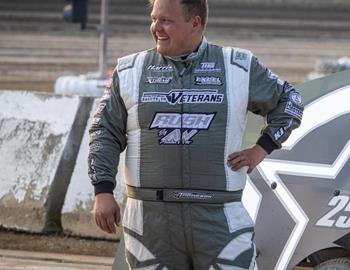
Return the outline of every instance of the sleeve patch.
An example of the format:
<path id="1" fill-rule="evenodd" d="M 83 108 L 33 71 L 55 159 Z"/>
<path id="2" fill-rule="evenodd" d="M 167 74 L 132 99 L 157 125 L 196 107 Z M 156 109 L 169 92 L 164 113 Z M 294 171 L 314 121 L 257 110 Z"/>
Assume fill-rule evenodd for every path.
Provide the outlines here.
<path id="1" fill-rule="evenodd" d="M 92 121 L 92 125 L 95 126 L 100 124 L 101 120 L 101 118 L 99 117 L 94 117 Z"/>
<path id="2" fill-rule="evenodd" d="M 302 110 L 297 107 L 290 101 L 288 101 L 285 108 L 285 113 L 286 113 L 297 118 L 297 119 L 301 120 L 303 115 L 303 110 Z"/>
<path id="3" fill-rule="evenodd" d="M 294 104 L 299 106 L 303 106 L 303 104 L 300 94 L 296 92 L 292 92 L 289 97 L 289 98 Z"/>
<path id="4" fill-rule="evenodd" d="M 104 149 L 103 144 L 99 142 L 96 142 L 90 145 L 90 151 L 94 153 L 98 152 Z"/>
<path id="5" fill-rule="evenodd" d="M 279 129 L 274 133 L 274 138 L 277 142 L 281 137 L 283 137 L 285 133 L 285 129 L 283 127 Z"/>
<path id="6" fill-rule="evenodd" d="M 106 104 L 104 103 L 100 103 L 97 109 L 95 114 L 101 114 L 104 110 L 106 108 Z"/>
<path id="7" fill-rule="evenodd" d="M 289 124 L 287 126 L 279 128 L 274 134 L 274 137 L 275 141 L 279 141 L 286 133 L 291 127 L 293 123 L 293 121 L 294 120 L 290 119 Z"/>
<path id="8" fill-rule="evenodd" d="M 111 94 L 110 90 L 112 89 L 106 88 L 101 98 L 101 101 L 105 101 L 110 99 L 111 95 Z"/>

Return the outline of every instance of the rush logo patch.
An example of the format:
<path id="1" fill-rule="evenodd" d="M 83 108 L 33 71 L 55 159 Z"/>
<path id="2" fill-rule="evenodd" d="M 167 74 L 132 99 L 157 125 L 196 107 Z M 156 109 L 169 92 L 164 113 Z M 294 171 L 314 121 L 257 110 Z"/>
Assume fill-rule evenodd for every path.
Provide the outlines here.
<path id="1" fill-rule="evenodd" d="M 172 145 L 189 144 L 193 143 L 192 138 L 201 130 L 208 130 L 215 116 L 215 113 L 174 113 L 163 113 L 159 112 L 155 114 L 155 115 L 149 128 L 152 129 L 159 129 L 158 135 L 159 137 L 159 144 Z"/>

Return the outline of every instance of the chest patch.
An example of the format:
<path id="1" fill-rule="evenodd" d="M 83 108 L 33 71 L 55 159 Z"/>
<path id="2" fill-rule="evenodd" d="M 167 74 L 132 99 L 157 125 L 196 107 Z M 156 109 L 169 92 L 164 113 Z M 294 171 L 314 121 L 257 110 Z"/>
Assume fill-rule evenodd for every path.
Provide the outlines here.
<path id="1" fill-rule="evenodd" d="M 201 130 L 208 130 L 215 116 L 215 113 L 169 113 L 157 112 L 155 115 L 149 128 L 152 129 L 158 129 L 159 144 L 174 145 L 185 144 L 189 144 L 193 143 L 192 138 Z"/>
<path id="2" fill-rule="evenodd" d="M 217 72 L 221 72 L 221 69 L 216 66 L 218 65 L 214 62 L 201 62 L 200 65 L 200 67 L 195 69 L 194 72 L 195 73 L 200 73 Z"/>
<path id="3" fill-rule="evenodd" d="M 169 84 L 172 80 L 174 78 L 170 77 L 146 77 L 145 83 L 146 82 L 148 84 Z"/>
<path id="4" fill-rule="evenodd" d="M 219 91 L 215 89 L 207 89 L 202 90 L 198 89 L 174 89 L 167 92 L 144 92 L 141 98 L 141 102 L 145 103 L 149 102 L 156 103 L 167 103 L 171 105 L 184 104 L 218 104 L 223 103 L 224 95 L 217 92 Z"/>
<path id="5" fill-rule="evenodd" d="M 195 84 L 198 85 L 222 85 L 222 81 L 221 81 L 220 77 L 210 76 L 196 76 L 195 79 Z"/>

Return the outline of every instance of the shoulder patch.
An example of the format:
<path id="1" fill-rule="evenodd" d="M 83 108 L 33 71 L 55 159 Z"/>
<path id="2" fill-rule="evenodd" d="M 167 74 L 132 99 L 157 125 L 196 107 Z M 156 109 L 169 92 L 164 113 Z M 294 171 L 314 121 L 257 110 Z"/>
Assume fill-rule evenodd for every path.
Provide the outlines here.
<path id="1" fill-rule="evenodd" d="M 120 72 L 126 69 L 128 69 L 133 67 L 136 59 L 138 55 L 138 53 L 136 53 L 118 59 L 117 69 L 119 73 Z"/>
<path id="2" fill-rule="evenodd" d="M 247 72 L 248 72 L 249 67 L 250 63 L 250 56 L 248 51 L 242 49 L 234 48 L 233 50 L 232 48 L 231 60 L 231 64 L 235 65 L 241 68 Z"/>

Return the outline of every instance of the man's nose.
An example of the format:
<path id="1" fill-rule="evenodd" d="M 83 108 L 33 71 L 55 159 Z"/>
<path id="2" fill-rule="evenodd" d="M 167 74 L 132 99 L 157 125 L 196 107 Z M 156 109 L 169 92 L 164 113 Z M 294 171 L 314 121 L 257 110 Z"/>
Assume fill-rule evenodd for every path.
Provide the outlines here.
<path id="1" fill-rule="evenodd" d="M 153 24 L 154 24 L 154 30 L 157 31 L 161 31 L 162 27 L 160 21 L 159 20 L 155 20 Z"/>

